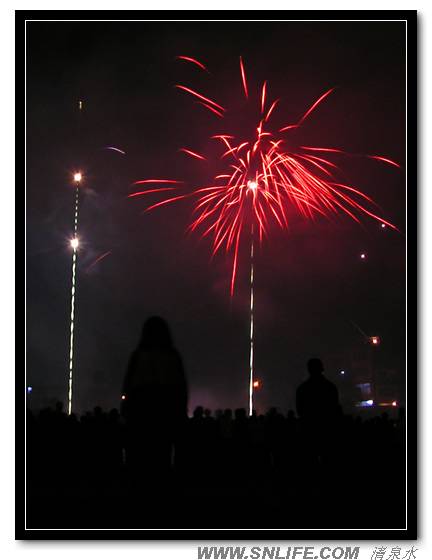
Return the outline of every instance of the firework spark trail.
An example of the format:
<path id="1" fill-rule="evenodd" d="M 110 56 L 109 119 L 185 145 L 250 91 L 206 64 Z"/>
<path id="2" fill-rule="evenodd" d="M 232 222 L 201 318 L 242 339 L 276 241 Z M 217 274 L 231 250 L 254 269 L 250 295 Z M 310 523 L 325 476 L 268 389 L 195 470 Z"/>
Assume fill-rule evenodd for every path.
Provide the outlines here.
<path id="1" fill-rule="evenodd" d="M 210 99 L 187 87 L 182 85 L 176 85 L 175 87 L 184 91 L 185 91 L 198 98 L 210 105 L 215 107 L 224 113 L 225 109 L 226 108 L 224 108 L 215 102 Z"/>
<path id="2" fill-rule="evenodd" d="M 197 60 L 191 57 L 181 55 L 176 57 L 178 60 L 182 60 L 194 64 L 203 70 L 209 73 L 209 72 L 205 65 L 200 62 Z"/>
<path id="3" fill-rule="evenodd" d="M 300 146 L 298 152 L 289 152 L 283 150 L 284 138 L 275 136 L 274 132 L 264 129 L 279 100 L 273 101 L 265 115 L 267 95 L 267 81 L 261 87 L 260 102 L 261 117 L 256 128 L 256 137 L 238 143 L 232 134 L 219 134 L 211 136 L 225 147 L 220 159 L 231 158 L 227 171 L 214 177 L 214 184 L 204 187 L 198 187 L 187 193 L 167 199 L 152 205 L 149 210 L 187 197 L 197 197 L 194 213 L 198 214 L 189 227 L 193 230 L 200 226 L 205 227 L 202 236 L 213 235 L 213 253 L 223 247 L 227 251 L 234 250 L 231 284 L 231 293 L 233 293 L 237 266 L 237 253 L 242 230 L 247 222 L 246 216 L 251 214 L 257 225 L 260 241 L 266 232 L 272 218 L 281 227 L 288 227 L 287 209 L 293 206 L 304 218 L 313 219 L 316 213 L 327 216 L 343 212 L 359 223 L 358 214 L 365 214 L 394 229 L 393 225 L 379 216 L 373 209 L 376 205 L 373 200 L 351 185 L 338 182 L 334 174 L 339 167 L 327 157 L 333 154 L 349 155 L 339 148 Z M 278 132 L 285 132 L 299 127 L 336 88 L 330 88 L 315 101 L 297 122 L 280 128 Z M 200 103 L 221 117 L 225 116 L 225 110 L 221 105 L 185 86 L 177 85 L 176 87 L 204 101 Z M 243 60 L 240 57 L 240 74 L 245 97 L 250 99 Z M 131 197 L 172 190 L 165 187 L 131 193 Z M 370 154 L 369 158 L 399 167 L 397 163 L 382 156 Z M 173 180 L 147 179 L 134 184 L 155 183 L 181 183 Z M 205 156 L 181 147 L 181 151 L 197 159 L 206 160 Z M 248 184 L 252 179 L 257 186 L 251 196 Z"/>
<path id="4" fill-rule="evenodd" d="M 338 148 L 300 146 L 297 153 L 286 152 L 283 148 L 284 138 L 276 138 L 273 132 L 264 129 L 279 100 L 273 101 L 266 114 L 268 84 L 265 80 L 261 88 L 260 101 L 261 118 L 256 129 L 256 138 L 238 143 L 232 134 L 220 134 L 211 136 L 227 148 L 220 157 L 232 159 L 227 172 L 214 177 L 215 185 L 196 189 L 184 196 L 197 196 L 195 211 L 197 215 L 191 225 L 191 229 L 208 224 L 202 235 L 213 235 L 213 253 L 224 246 L 226 251 L 234 249 L 231 285 L 231 294 L 233 293 L 237 266 L 237 250 L 242 229 L 247 221 L 243 216 L 252 213 L 257 224 L 260 241 L 267 230 L 270 219 L 274 219 L 280 227 L 286 227 L 288 223 L 287 210 L 291 206 L 306 218 L 312 219 L 316 213 L 324 215 L 344 213 L 359 223 L 358 214 L 365 214 L 394 229 L 393 224 L 380 217 L 374 209 L 376 205 L 373 200 L 351 185 L 338 182 L 334 176 L 339 167 L 327 157 L 333 154 L 349 154 Z M 304 113 L 296 123 L 282 127 L 279 132 L 299 127 L 336 88 L 330 88 L 323 93 Z M 240 56 L 240 74 L 245 98 L 250 99 L 243 59 Z M 399 165 L 388 158 L 372 155 L 367 157 L 392 165 Z M 252 179 L 257 186 L 251 197 L 248 184 Z M 196 96 L 203 96 L 183 86 L 177 86 Z M 222 106 L 211 100 L 212 105 L 223 110 Z M 217 183 L 222 179 L 222 184 Z"/>
<path id="5" fill-rule="evenodd" d="M 249 415 L 251 416 L 253 412 L 253 397 L 254 375 L 254 228 L 252 222 L 251 231 L 251 240 L 250 263 L 250 357 L 249 364 L 250 368 L 249 383 Z"/>
<path id="6" fill-rule="evenodd" d="M 246 99 L 248 99 L 248 91 L 246 77 L 243 62 L 242 57 L 240 57 L 240 69 L 242 80 L 243 87 Z"/>
<path id="7" fill-rule="evenodd" d="M 195 152 L 185 148 L 180 148 L 179 151 L 187 154 L 197 159 L 204 160 L 205 162 L 206 158 L 205 157 Z"/>
<path id="8" fill-rule="evenodd" d="M 69 364 L 68 395 L 68 414 L 71 415 L 72 411 L 73 383 L 73 369 L 74 347 L 74 337 L 75 315 L 75 303 L 76 281 L 76 268 L 77 256 L 78 240 L 77 236 L 78 228 L 79 193 L 79 181 L 77 181 L 75 191 L 75 202 L 74 225 L 74 236 L 71 244 L 73 249 L 72 264 L 72 275 L 71 298 L 70 327 L 70 341 Z"/>
<path id="9" fill-rule="evenodd" d="M 344 214 L 360 224 L 360 215 L 366 215 L 393 229 L 398 230 L 393 224 L 378 215 L 375 201 L 352 185 L 343 183 L 337 179 L 338 165 L 328 158 L 335 156 L 358 156 L 333 147 L 299 146 L 295 152 L 284 148 L 285 138 L 281 133 L 292 135 L 336 88 L 329 88 L 307 109 L 297 121 L 282 127 L 270 127 L 270 121 L 280 100 L 268 100 L 268 83 L 264 80 L 257 97 L 257 118 L 254 137 L 236 139 L 234 134 L 220 133 L 210 136 L 223 148 L 219 159 L 224 163 L 223 172 L 219 172 L 208 185 L 198 185 L 175 196 L 170 196 L 147 207 L 147 211 L 170 203 L 189 198 L 194 198 L 193 217 L 188 229 L 192 232 L 200 228 L 202 237 L 212 236 L 212 256 L 220 250 L 232 251 L 233 257 L 230 287 L 231 297 L 234 292 L 241 236 L 247 227 L 251 226 L 250 281 L 250 338 L 249 413 L 252 415 L 254 367 L 254 237 L 256 233 L 260 242 L 267 233 L 272 221 L 282 228 L 287 228 L 289 223 L 289 210 L 293 209 L 306 219 L 313 220 L 317 214 L 330 218 L 332 214 Z M 203 106 L 221 119 L 226 119 L 229 114 L 221 104 L 183 85 L 174 86 L 198 99 L 197 103 Z M 132 193 L 128 197 L 137 197 L 185 188 L 176 185 L 181 181 L 161 179 L 146 179 L 133 184 L 175 184 L 168 187 L 154 187 Z M 244 63 L 240 56 L 240 72 L 241 84 L 246 101 L 250 103 L 251 99 Z M 212 158 L 181 147 L 180 151 L 198 160 L 207 161 Z M 400 168 L 397 163 L 386 157 L 378 155 L 366 155 L 371 159 Z M 177 57 L 193 63 L 207 70 L 199 61 L 185 57 Z"/>
<path id="10" fill-rule="evenodd" d="M 85 271 L 88 272 L 99 262 L 111 254 L 113 252 L 110 250 L 106 252 L 97 257 L 86 269 Z"/>
<path id="11" fill-rule="evenodd" d="M 112 146 L 108 146 L 103 149 L 114 151 L 115 151 L 123 155 L 126 155 L 126 152 L 118 148 Z"/>

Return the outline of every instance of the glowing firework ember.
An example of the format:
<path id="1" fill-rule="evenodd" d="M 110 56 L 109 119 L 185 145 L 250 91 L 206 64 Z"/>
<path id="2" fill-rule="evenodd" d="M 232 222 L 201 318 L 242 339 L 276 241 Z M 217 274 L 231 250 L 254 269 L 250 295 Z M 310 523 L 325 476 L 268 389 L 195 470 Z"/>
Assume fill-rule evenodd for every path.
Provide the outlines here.
<path id="1" fill-rule="evenodd" d="M 108 146 L 103 149 L 114 151 L 123 155 L 126 155 L 126 152 L 116 147 L 112 146 Z"/>
<path id="2" fill-rule="evenodd" d="M 318 107 L 335 89 L 330 89 L 323 93 L 304 113 L 296 122 L 273 129 L 270 124 L 279 100 L 268 100 L 268 84 L 265 80 L 259 91 L 256 123 L 254 135 L 250 138 L 237 138 L 227 131 L 210 136 L 223 148 L 219 156 L 224 167 L 222 172 L 216 175 L 208 185 L 199 185 L 185 192 L 186 187 L 147 188 L 128 196 L 134 197 L 177 190 L 176 196 L 169 196 L 147 208 L 149 210 L 189 197 L 195 197 L 194 218 L 189 227 L 192 232 L 200 227 L 203 236 L 211 235 L 213 239 L 213 254 L 222 249 L 234 252 L 231 279 L 231 296 L 234 291 L 241 234 L 250 230 L 251 221 L 255 223 L 260 241 L 267 232 L 272 221 L 282 228 L 288 227 L 288 215 L 291 208 L 307 219 L 312 219 L 318 214 L 325 216 L 342 213 L 360 223 L 359 215 L 364 214 L 378 221 L 385 227 L 397 228 L 377 214 L 375 201 L 352 185 L 336 180 L 338 166 L 328 158 L 335 154 L 350 155 L 338 148 L 301 146 L 295 151 L 286 149 L 286 134 L 292 134 Z M 198 99 L 200 104 L 219 117 L 227 119 L 227 109 L 209 97 L 183 85 L 176 85 L 178 89 Z M 240 82 L 247 104 L 252 101 L 243 60 L 240 57 Z M 205 156 L 189 148 L 182 147 L 178 151 L 194 160 L 207 161 L 215 158 Z M 397 163 L 386 157 L 368 154 L 367 158 L 398 167 Z M 155 179 L 147 179 L 134 184 L 154 183 L 173 184 L 181 181 Z M 179 56 L 179 60 L 187 61 L 208 72 L 205 65 L 191 57 Z"/>
<path id="3" fill-rule="evenodd" d="M 333 92 L 334 88 L 328 89 L 294 122 L 276 126 L 271 125 L 280 107 L 279 99 L 270 100 L 267 80 L 263 83 L 254 97 L 249 86 L 244 62 L 240 56 L 239 86 L 249 112 L 255 102 L 256 114 L 252 135 L 240 138 L 232 132 L 233 126 L 210 136 L 220 148 L 217 154 L 222 169 L 207 184 L 188 187 L 175 180 L 148 179 L 135 182 L 145 189 L 132 193 L 128 197 L 138 197 L 160 193 L 165 195 L 163 199 L 148 206 L 147 211 L 187 198 L 195 198 L 193 219 L 189 226 L 190 231 L 200 230 L 203 237 L 212 236 L 213 255 L 223 249 L 233 255 L 230 291 L 233 296 L 242 234 L 247 234 L 250 240 L 250 337 L 249 414 L 252 414 L 254 379 L 254 234 L 262 241 L 273 222 L 282 228 L 287 228 L 293 211 L 308 219 L 313 219 L 318 215 L 326 216 L 344 214 L 359 223 L 361 214 L 379 221 L 382 227 L 397 228 L 377 214 L 376 205 L 371 198 L 352 185 L 337 179 L 338 167 L 331 158 L 335 156 L 352 155 L 333 147 L 299 146 L 294 149 L 287 146 L 288 138 L 291 146 L 295 143 L 295 132 Z M 232 118 L 224 104 L 187 86 L 179 84 L 175 88 L 188 95 L 217 118 L 218 127 Z M 215 159 L 215 150 L 210 154 L 201 154 L 189 146 L 178 150 L 202 166 Z M 209 73 L 205 65 L 191 57 L 179 56 L 179 60 L 187 62 Z M 379 155 L 365 155 L 375 161 L 397 167 L 398 163 Z"/>
<path id="4" fill-rule="evenodd" d="M 110 251 L 105 252 L 97 257 L 86 269 L 86 272 L 88 272 L 98 263 L 102 260 L 104 259 L 112 253 L 111 249 Z"/>

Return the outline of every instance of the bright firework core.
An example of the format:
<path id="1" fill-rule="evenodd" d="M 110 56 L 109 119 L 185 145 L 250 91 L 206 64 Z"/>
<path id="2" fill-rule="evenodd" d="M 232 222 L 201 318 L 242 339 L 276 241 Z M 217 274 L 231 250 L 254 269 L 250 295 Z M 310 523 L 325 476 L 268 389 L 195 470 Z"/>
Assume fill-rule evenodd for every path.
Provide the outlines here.
<path id="1" fill-rule="evenodd" d="M 199 100 L 198 104 L 204 107 L 220 120 L 216 133 L 209 137 L 219 144 L 218 156 L 222 166 L 218 174 L 209 178 L 207 186 L 193 186 L 187 191 L 181 186 L 184 182 L 175 179 L 147 178 L 133 184 L 151 187 L 129 194 L 129 197 L 145 196 L 155 193 L 163 193 L 163 199 L 146 207 L 150 210 L 190 197 L 196 197 L 194 217 L 189 227 L 190 232 L 202 228 L 202 236 L 212 236 L 213 255 L 220 250 L 232 251 L 233 259 L 230 291 L 233 296 L 241 239 L 250 222 L 256 226 L 256 231 L 260 243 L 274 222 L 284 229 L 288 228 L 288 209 L 293 208 L 306 219 L 312 220 L 316 214 L 329 217 L 333 214 L 345 214 L 359 223 L 358 214 L 366 215 L 395 230 L 395 226 L 375 213 L 375 204 L 373 200 L 354 186 L 341 181 L 339 166 L 330 159 L 337 154 L 354 157 L 358 154 L 349 154 L 340 148 L 324 146 L 297 145 L 295 133 L 326 98 L 334 92 L 335 87 L 326 91 L 297 119 L 281 127 L 282 122 L 275 115 L 279 100 L 269 98 L 267 80 L 255 94 L 249 91 L 245 67 L 240 56 L 240 76 L 246 102 L 250 106 L 255 100 L 255 133 L 247 138 L 237 138 L 232 134 L 229 123 L 224 124 L 227 110 L 223 105 L 184 85 L 177 84 L 176 88 Z M 187 147 L 180 147 L 178 151 L 202 163 L 210 158 Z M 375 155 L 364 156 L 399 168 L 397 163 L 386 157 Z M 206 66 L 197 60 L 181 55 L 177 59 L 193 64 L 207 72 Z M 245 197 L 252 191 L 251 204 L 245 204 Z M 294 149 L 287 150 L 284 144 L 288 138 Z"/>
<path id="2" fill-rule="evenodd" d="M 78 183 L 82 180 L 82 174 L 79 172 L 78 172 L 74 174 L 74 180 L 77 184 Z"/>
<path id="3" fill-rule="evenodd" d="M 210 111 L 220 122 L 210 138 L 219 144 L 218 157 L 221 167 L 217 175 L 208 178 L 206 186 L 197 185 L 183 191 L 183 181 L 175 179 L 149 178 L 135 181 L 134 185 L 143 185 L 143 190 L 131 193 L 129 197 L 143 197 L 156 193 L 162 194 L 162 199 L 146 207 L 147 211 L 188 198 L 195 198 L 194 216 L 189 226 L 189 231 L 201 229 L 203 237 L 212 236 L 212 256 L 222 249 L 233 254 L 230 291 L 233 296 L 242 237 L 250 231 L 250 330 L 249 377 L 249 415 L 253 414 L 253 400 L 254 388 L 259 388 L 259 381 L 254 379 L 254 240 L 256 235 L 260 243 L 273 224 L 288 230 L 288 211 L 294 208 L 304 219 L 312 221 L 317 214 L 331 218 L 332 214 L 345 214 L 355 221 L 361 222 L 357 214 L 368 216 L 396 230 L 395 226 L 376 214 L 374 200 L 354 186 L 341 181 L 343 176 L 332 157 L 338 154 L 350 155 L 338 147 L 299 145 L 294 133 L 310 115 L 336 88 L 327 89 L 299 118 L 281 127 L 282 121 L 275 120 L 274 111 L 280 100 L 268 98 L 268 84 L 266 80 L 256 94 L 250 93 L 243 60 L 240 56 L 240 76 L 246 102 L 250 107 L 255 102 L 255 133 L 247 138 L 236 138 L 228 121 L 225 125 L 226 108 L 221 104 L 182 84 L 175 87 L 199 100 L 198 104 Z M 187 147 L 180 147 L 178 151 L 200 162 L 200 166 L 215 155 L 214 149 L 208 156 Z M 182 55 L 177 57 L 180 61 L 192 63 L 208 73 L 206 66 L 195 59 Z M 376 155 L 365 155 L 366 157 L 397 167 L 401 166 L 388 158 Z M 288 150 L 285 143 L 288 138 L 294 147 Z M 366 253 L 360 253 L 360 259 L 366 259 Z M 207 169 L 217 168 L 211 163 Z"/>
<path id="4" fill-rule="evenodd" d="M 70 240 L 70 244 L 71 246 L 74 250 L 78 248 L 79 244 L 79 242 L 78 238 L 74 238 Z"/>

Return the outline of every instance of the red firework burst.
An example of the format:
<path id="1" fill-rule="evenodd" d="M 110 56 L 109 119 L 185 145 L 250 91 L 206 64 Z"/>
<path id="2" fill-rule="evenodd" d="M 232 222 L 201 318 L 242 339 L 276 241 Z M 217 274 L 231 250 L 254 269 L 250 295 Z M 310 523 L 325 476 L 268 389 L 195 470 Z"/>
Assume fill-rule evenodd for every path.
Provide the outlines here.
<path id="1" fill-rule="evenodd" d="M 280 100 L 268 100 L 266 80 L 260 89 L 256 126 L 253 137 L 240 139 L 229 133 L 216 134 L 210 137 L 221 144 L 222 152 L 219 156 L 224 164 L 224 171 L 214 177 L 210 185 L 199 185 L 185 192 L 180 180 L 148 179 L 136 181 L 134 185 L 170 184 L 174 186 L 145 189 L 128 195 L 134 197 L 170 191 L 179 192 L 151 205 L 146 210 L 151 210 L 188 197 L 196 197 L 193 220 L 188 228 L 193 231 L 201 227 L 203 237 L 211 235 L 213 239 L 213 255 L 220 250 L 233 251 L 233 263 L 231 279 L 231 296 L 234 290 L 240 239 L 246 225 L 252 221 L 256 226 L 261 241 L 272 221 L 282 228 L 288 227 L 287 209 L 292 207 L 308 220 L 319 214 L 327 217 L 333 214 L 343 213 L 360 223 L 359 215 L 367 215 L 392 229 L 398 229 L 377 214 L 376 203 L 368 196 L 352 185 L 338 181 L 336 175 L 339 167 L 329 158 L 336 154 L 351 155 L 338 148 L 306 146 L 299 146 L 295 152 L 286 148 L 284 135 L 300 127 L 316 108 L 333 92 L 334 88 L 325 91 L 295 123 L 288 124 L 276 130 L 272 129 L 270 120 Z M 176 85 L 178 89 L 198 99 L 198 103 L 203 106 L 219 119 L 224 119 L 228 110 L 220 104 L 185 85 Z M 246 101 L 251 100 L 243 61 L 240 56 L 240 77 Z M 178 150 L 196 160 L 207 161 L 206 157 L 188 148 Z M 198 60 L 180 55 L 178 59 L 191 63 L 202 70 L 208 72 L 207 68 Z M 389 158 L 376 155 L 368 155 L 367 157 L 397 167 L 401 167 Z"/>

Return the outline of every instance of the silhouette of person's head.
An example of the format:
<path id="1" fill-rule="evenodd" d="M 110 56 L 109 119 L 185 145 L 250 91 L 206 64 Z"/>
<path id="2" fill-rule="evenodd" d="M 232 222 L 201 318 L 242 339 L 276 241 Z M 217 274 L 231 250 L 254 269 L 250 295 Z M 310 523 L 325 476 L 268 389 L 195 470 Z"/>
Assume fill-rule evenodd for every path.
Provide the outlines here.
<path id="1" fill-rule="evenodd" d="M 246 410 L 243 408 L 237 408 L 235 411 L 235 419 L 238 421 L 242 421 L 246 419 L 247 418 L 246 414 Z"/>
<path id="2" fill-rule="evenodd" d="M 309 373 L 312 378 L 315 378 L 323 374 L 324 369 L 322 361 L 318 358 L 312 358 L 308 360 L 307 364 L 307 368 Z"/>
<path id="3" fill-rule="evenodd" d="M 203 407 L 202 406 L 198 406 L 194 409 L 193 413 L 193 417 L 197 419 L 201 419 L 203 417 L 204 411 Z"/>
<path id="4" fill-rule="evenodd" d="M 156 316 L 153 316 L 146 320 L 143 326 L 141 339 L 140 342 L 140 347 L 145 350 L 162 349 L 170 349 L 173 345 L 171 334 L 169 327 L 166 321 L 160 317 Z"/>

